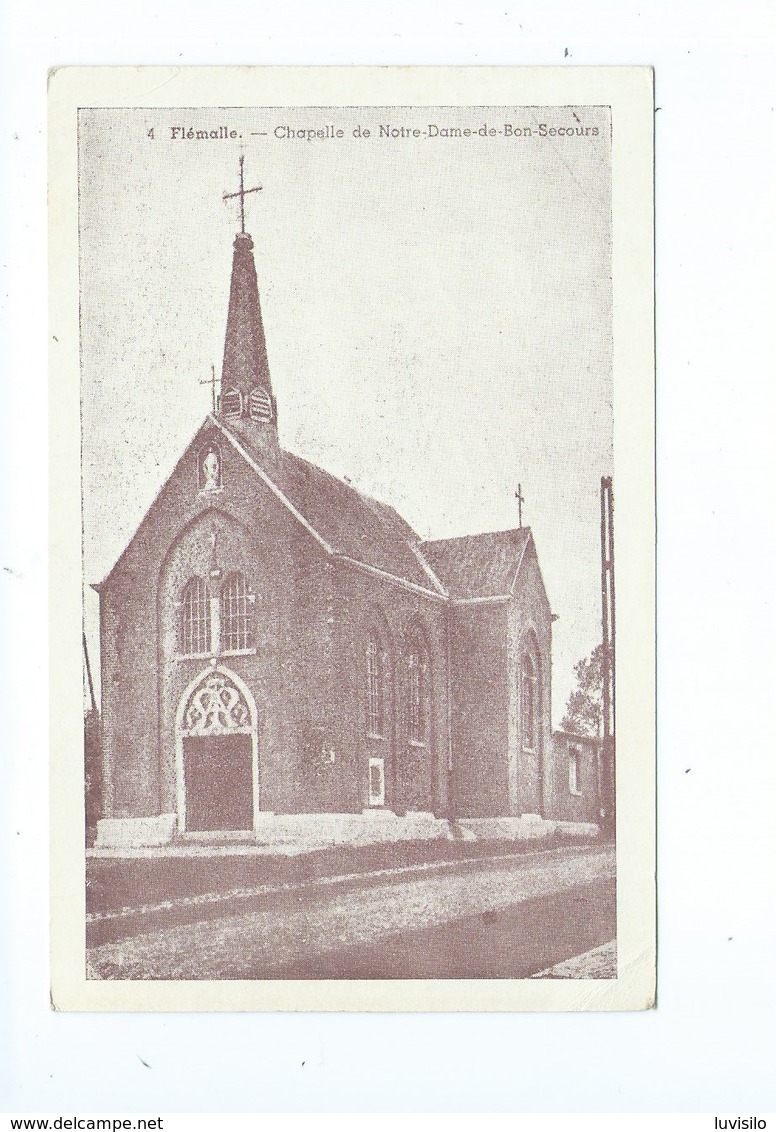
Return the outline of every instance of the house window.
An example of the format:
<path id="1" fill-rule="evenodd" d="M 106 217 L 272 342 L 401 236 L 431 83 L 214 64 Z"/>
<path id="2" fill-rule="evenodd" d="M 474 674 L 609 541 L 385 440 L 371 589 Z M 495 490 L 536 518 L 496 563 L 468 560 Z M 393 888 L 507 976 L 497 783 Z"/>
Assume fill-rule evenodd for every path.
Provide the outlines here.
<path id="1" fill-rule="evenodd" d="M 242 415 L 242 394 L 240 390 L 232 388 L 222 393 L 220 403 L 221 414 L 225 417 L 233 419 L 238 418 Z"/>
<path id="2" fill-rule="evenodd" d="M 189 655 L 200 655 L 209 653 L 211 645 L 211 620 L 209 588 L 205 580 L 199 577 L 194 577 L 188 583 L 184 592 L 181 615 L 180 648 L 183 653 Z"/>
<path id="3" fill-rule="evenodd" d="M 252 390 L 249 399 L 249 414 L 251 418 L 258 421 L 267 422 L 271 421 L 273 415 L 272 402 L 270 396 L 266 390 L 260 387 Z"/>
<path id="4" fill-rule="evenodd" d="M 384 661 L 379 642 L 373 637 L 369 642 L 367 650 L 367 728 L 370 735 L 381 736 L 383 729 L 383 687 Z"/>
<path id="5" fill-rule="evenodd" d="M 581 752 L 578 748 L 570 746 L 568 754 L 569 792 L 573 795 L 579 796 L 582 794 L 581 785 Z"/>
<path id="6" fill-rule="evenodd" d="M 239 573 L 230 576 L 226 581 L 222 590 L 220 600 L 220 617 L 221 647 L 223 652 L 233 652 L 248 649 L 252 646 L 251 597 L 243 574 Z"/>
<path id="7" fill-rule="evenodd" d="M 427 670 L 427 664 L 425 654 L 421 648 L 415 647 L 408 656 L 408 737 L 411 742 L 422 744 L 427 743 L 429 709 L 428 705 Z"/>
<path id="8" fill-rule="evenodd" d="M 538 721 L 537 717 L 538 697 L 536 666 L 530 654 L 525 653 L 521 659 L 520 680 L 521 724 L 521 747 L 527 751 L 536 751 L 538 746 Z"/>

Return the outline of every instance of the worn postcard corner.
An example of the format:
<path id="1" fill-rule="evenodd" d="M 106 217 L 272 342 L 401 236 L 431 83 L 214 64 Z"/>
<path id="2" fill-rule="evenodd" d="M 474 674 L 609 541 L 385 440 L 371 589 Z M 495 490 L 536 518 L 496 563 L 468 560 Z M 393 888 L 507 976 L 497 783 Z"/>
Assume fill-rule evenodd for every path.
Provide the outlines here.
<path id="1" fill-rule="evenodd" d="M 655 1005 L 652 78 L 649 68 L 64 69 L 50 72 L 52 517 L 52 1008 L 74 1010 L 624 1010 Z"/>

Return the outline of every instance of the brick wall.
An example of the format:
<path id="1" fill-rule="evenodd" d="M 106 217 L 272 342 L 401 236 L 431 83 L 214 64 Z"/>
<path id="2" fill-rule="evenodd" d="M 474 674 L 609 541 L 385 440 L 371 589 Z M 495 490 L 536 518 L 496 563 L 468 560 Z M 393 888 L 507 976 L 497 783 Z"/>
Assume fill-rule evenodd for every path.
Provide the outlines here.
<path id="1" fill-rule="evenodd" d="M 366 647 L 371 630 L 379 625 L 388 651 L 387 726 L 380 753 L 386 757 L 386 803 L 443 812 L 447 805 L 447 679 L 443 603 L 330 559 L 314 538 L 226 442 L 220 442 L 222 489 L 200 491 L 197 479 L 197 457 L 207 437 L 205 429 L 181 461 L 101 591 L 106 771 L 112 816 L 146 816 L 176 810 L 176 711 L 185 691 L 209 665 L 208 657 L 182 657 L 179 642 L 182 592 L 190 578 L 209 574 L 213 534 L 217 535 L 217 563 L 224 577 L 241 570 L 254 597 L 255 649 L 242 655 L 222 655 L 220 663 L 246 682 L 257 705 L 260 809 L 280 812 L 359 811 L 368 804 L 367 763 L 375 748 L 366 739 Z M 412 642 L 420 640 L 426 652 L 429 712 L 426 743 L 408 747 L 406 661 Z"/>
<path id="2" fill-rule="evenodd" d="M 507 812 L 517 815 L 525 813 L 546 813 L 552 793 L 551 667 L 552 619 L 533 542 L 528 543 L 508 611 L 508 721 L 509 803 Z M 521 716 L 520 667 L 522 657 L 527 651 L 536 664 L 537 711 L 535 748 L 530 750 L 525 749 Z"/>
<path id="3" fill-rule="evenodd" d="M 598 778 L 598 755 L 600 744 L 596 739 L 563 732 L 555 732 L 553 736 L 553 787 L 549 802 L 549 816 L 558 820 L 598 823 L 599 819 Z M 576 775 L 570 769 L 571 755 L 576 755 Z"/>
<path id="4" fill-rule="evenodd" d="M 453 804 L 456 816 L 495 816 L 507 813 L 508 797 L 507 765 L 508 711 L 504 688 L 507 671 L 507 608 L 505 603 L 452 606 L 449 611 L 452 688 L 452 756 Z"/>
<path id="5" fill-rule="evenodd" d="M 425 810 L 441 815 L 491 816 L 548 810 L 562 795 L 550 749 L 550 679 L 551 617 L 532 543 L 525 554 L 516 598 L 504 602 L 453 605 L 328 556 L 318 542 L 226 441 L 204 428 L 182 459 L 100 592 L 106 803 L 107 816 L 148 816 L 177 810 L 176 712 L 186 689 L 210 666 L 208 656 L 182 657 L 179 638 L 182 593 L 190 577 L 209 575 L 214 534 L 222 577 L 241 570 L 253 599 L 255 647 L 238 655 L 223 655 L 219 662 L 249 687 L 257 710 L 260 809 L 281 812 L 357 812 L 369 806 L 368 767 L 370 756 L 385 760 L 385 805 L 398 811 Z M 540 669 L 539 746 L 533 762 L 520 747 L 519 655 L 530 632 Z M 382 734 L 369 736 L 366 653 L 371 635 L 380 639 L 384 663 Z M 222 488 L 201 490 L 197 478 L 198 455 L 211 438 L 219 442 Z M 422 723 L 420 735 L 410 733 L 410 654 L 422 657 Z"/>

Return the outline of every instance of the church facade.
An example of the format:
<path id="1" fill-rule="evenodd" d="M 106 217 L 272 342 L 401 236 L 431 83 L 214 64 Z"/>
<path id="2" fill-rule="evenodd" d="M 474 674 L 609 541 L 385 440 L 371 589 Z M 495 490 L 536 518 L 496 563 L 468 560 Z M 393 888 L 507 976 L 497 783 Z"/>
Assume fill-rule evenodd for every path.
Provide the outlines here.
<path id="1" fill-rule="evenodd" d="M 242 230 L 235 240 L 220 395 L 216 411 L 205 419 L 109 575 L 96 586 L 100 599 L 104 791 L 104 817 L 147 833 L 147 842 L 188 836 L 255 835 L 267 814 L 394 812 L 450 818 L 553 815 L 555 790 L 550 717 L 552 616 L 531 531 L 526 527 L 424 542 L 394 510 L 281 447 L 250 236 Z"/>

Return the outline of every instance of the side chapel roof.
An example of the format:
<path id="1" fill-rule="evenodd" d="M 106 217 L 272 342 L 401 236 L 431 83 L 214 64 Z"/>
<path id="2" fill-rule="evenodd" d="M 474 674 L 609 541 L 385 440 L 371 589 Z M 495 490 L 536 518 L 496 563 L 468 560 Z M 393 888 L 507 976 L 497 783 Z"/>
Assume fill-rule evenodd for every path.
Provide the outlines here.
<path id="1" fill-rule="evenodd" d="M 221 430 L 249 455 L 251 463 L 265 475 L 313 530 L 334 552 L 435 593 L 455 598 L 477 598 L 509 595 L 531 534 L 529 527 L 470 535 L 450 539 L 423 541 L 412 528 L 391 506 L 373 499 L 305 459 L 282 449 L 271 455 L 252 447 L 248 433 L 234 422 L 216 422 Z"/>
<path id="2" fill-rule="evenodd" d="M 442 540 L 426 541 L 421 544 L 420 550 L 453 598 L 480 597 L 492 597 L 510 594 L 526 546 L 531 536 L 530 527 L 518 528 Z"/>

